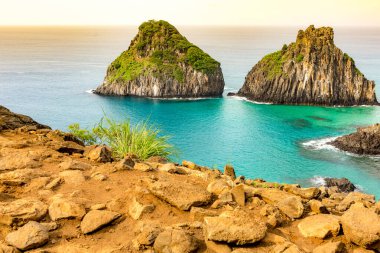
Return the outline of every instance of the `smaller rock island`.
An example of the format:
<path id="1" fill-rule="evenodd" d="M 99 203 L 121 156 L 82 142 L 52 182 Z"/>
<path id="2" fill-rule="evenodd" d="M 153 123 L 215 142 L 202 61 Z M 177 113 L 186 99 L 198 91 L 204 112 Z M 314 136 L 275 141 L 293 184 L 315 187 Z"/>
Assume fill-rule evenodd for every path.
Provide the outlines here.
<path id="1" fill-rule="evenodd" d="M 176 28 L 167 22 L 162 20 L 158 21 L 151 20 L 140 25 L 138 34 L 132 41 L 128 50 L 124 52 L 115 60 L 111 64 L 108 68 L 103 84 L 96 89 L 94 93 L 105 95 L 140 96 L 144 97 L 165 98 L 177 97 L 182 98 L 207 97 L 214 97 L 221 96 L 225 85 L 220 63 L 215 60 L 180 34 Z"/>
<path id="2" fill-rule="evenodd" d="M 376 124 L 368 127 L 358 128 L 356 132 L 354 133 L 339 137 L 330 143 L 334 146 L 344 151 L 356 154 L 363 155 L 380 155 L 380 124 Z"/>
<path id="3" fill-rule="evenodd" d="M 259 102 L 267 102 L 277 104 L 293 104 L 334 106 L 377 105 L 375 90 L 375 83 L 366 79 L 356 66 L 354 60 L 348 55 L 335 46 L 333 28 L 327 27 L 315 28 L 313 25 L 308 27 L 305 31 L 301 30 L 298 33 L 296 42 L 288 45 L 284 45 L 281 50 L 267 55 L 258 62 L 247 75 L 244 85 L 239 91 L 237 95 Z"/>

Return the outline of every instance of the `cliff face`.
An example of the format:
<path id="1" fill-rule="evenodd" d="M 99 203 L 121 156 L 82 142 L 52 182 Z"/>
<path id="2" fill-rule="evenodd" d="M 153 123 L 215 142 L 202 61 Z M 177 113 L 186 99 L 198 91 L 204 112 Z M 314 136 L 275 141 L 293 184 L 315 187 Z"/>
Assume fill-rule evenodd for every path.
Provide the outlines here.
<path id="1" fill-rule="evenodd" d="M 354 60 L 334 45 L 334 36 L 333 29 L 328 27 L 316 28 L 310 26 L 304 31 L 299 31 L 296 42 L 283 46 L 282 50 L 273 53 L 266 56 L 258 63 L 254 66 L 247 76 L 243 86 L 237 94 L 259 102 L 270 102 L 278 104 L 335 105 L 370 105 L 377 104 L 375 92 L 375 82 L 367 80 L 361 72 L 356 68 Z"/>
<path id="2" fill-rule="evenodd" d="M 150 97 L 208 97 L 221 96 L 224 89 L 224 81 L 222 72 L 219 63 L 212 58 L 181 35 L 175 27 L 164 21 L 149 21 L 142 24 L 139 28 L 139 32 L 132 41 L 129 49 L 121 54 L 108 68 L 104 82 L 96 89 L 95 93 L 106 95 L 126 95 Z"/>
<path id="3" fill-rule="evenodd" d="M 346 151 L 357 154 L 364 155 L 362 154 L 371 155 L 380 155 L 380 124 L 377 124 L 372 126 L 357 129 L 357 132 L 347 135 L 338 138 L 331 143 L 331 144 L 340 149 Z"/>
<path id="4" fill-rule="evenodd" d="M 0 131 L 5 130 L 11 130 L 25 126 L 31 127 L 35 127 L 37 129 L 43 129 L 48 128 L 50 127 L 40 124 L 29 117 L 24 115 L 18 114 L 12 112 L 8 109 L 0 105 Z"/>

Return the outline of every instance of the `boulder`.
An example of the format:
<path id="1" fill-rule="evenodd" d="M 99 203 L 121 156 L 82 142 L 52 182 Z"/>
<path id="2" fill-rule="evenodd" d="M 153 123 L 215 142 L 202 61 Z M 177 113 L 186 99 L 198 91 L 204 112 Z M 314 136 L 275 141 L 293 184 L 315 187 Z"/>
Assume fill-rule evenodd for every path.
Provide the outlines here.
<path id="1" fill-rule="evenodd" d="M 157 197 L 180 209 L 185 211 L 189 210 L 192 206 L 200 206 L 207 205 L 211 200 L 211 194 L 204 189 L 204 187 L 198 184 L 187 182 L 182 182 L 178 185 L 178 181 L 172 179 L 164 180 L 162 179 L 158 181 L 152 181 L 148 182 L 148 188 L 151 193 Z"/>
<path id="2" fill-rule="evenodd" d="M 205 243 L 208 251 L 206 252 L 215 253 L 231 253 L 232 251 L 231 246 L 230 248 L 227 244 L 219 243 L 213 241 L 205 240 Z"/>
<path id="3" fill-rule="evenodd" d="M 182 163 L 183 166 L 193 170 L 201 170 L 201 167 L 194 163 L 194 162 L 183 160 Z"/>
<path id="4" fill-rule="evenodd" d="M 379 246 L 374 246 L 375 244 L 380 242 L 380 216 L 373 209 L 369 209 L 365 207 L 361 204 L 355 204 L 350 207 L 350 209 L 343 214 L 341 218 L 341 222 L 344 234 L 347 239 L 352 242 L 356 244 L 365 248 L 370 248 L 375 247 L 380 250 Z"/>
<path id="5" fill-rule="evenodd" d="M 321 191 L 317 188 L 316 187 L 304 188 L 295 187 L 294 185 L 285 185 L 283 189 L 295 195 L 297 195 L 301 197 L 302 198 L 310 200 L 318 197 Z"/>
<path id="6" fill-rule="evenodd" d="M 25 198 L 26 199 L 21 199 L 10 202 L 0 202 L 0 224 L 9 225 L 16 223 L 24 223 L 30 221 L 38 221 L 42 219 L 46 215 L 47 211 L 47 206 L 40 201 L 35 199 Z"/>
<path id="7" fill-rule="evenodd" d="M 92 210 L 86 214 L 83 219 L 80 225 L 81 231 L 85 234 L 91 233 L 103 227 L 108 225 L 112 222 L 121 217 L 121 214 L 115 212 L 100 210 Z"/>
<path id="8" fill-rule="evenodd" d="M 178 167 L 173 163 L 168 163 L 164 164 L 158 167 L 159 171 L 161 171 L 173 174 L 186 174 L 186 172 L 184 170 L 179 167 Z"/>
<path id="9" fill-rule="evenodd" d="M 257 216 L 253 214 L 247 213 L 243 211 L 236 210 L 234 211 L 227 211 L 223 212 L 220 216 L 216 217 L 205 217 L 204 220 L 205 224 L 204 231 L 206 239 L 209 240 L 219 242 L 232 243 L 238 245 L 242 245 L 254 243 L 259 241 L 264 238 L 266 234 L 267 228 L 264 222 Z"/>
<path id="10" fill-rule="evenodd" d="M 132 240 L 133 245 L 136 250 L 142 250 L 149 246 L 153 245 L 157 237 L 162 230 L 157 224 L 151 223 L 144 223 L 142 224 L 141 224 L 137 232 L 137 234 L 136 238 Z"/>
<path id="11" fill-rule="evenodd" d="M 232 187 L 232 183 L 230 183 L 223 179 L 216 179 L 208 184 L 207 189 L 207 191 L 217 196 L 221 194 L 229 191 Z"/>
<path id="12" fill-rule="evenodd" d="M 325 178 L 325 186 L 328 187 L 337 187 L 339 191 L 344 192 L 351 192 L 355 190 L 356 188 L 356 186 L 346 178 Z"/>
<path id="13" fill-rule="evenodd" d="M 358 192 L 351 192 L 343 199 L 337 207 L 337 211 L 338 210 L 342 212 L 345 211 L 350 208 L 351 205 L 357 203 L 361 203 L 366 207 L 370 207 L 374 205 L 375 203 L 375 197 L 374 195 L 370 195 Z"/>
<path id="14" fill-rule="evenodd" d="M 319 214 L 311 216 L 305 218 L 298 224 L 298 228 L 301 234 L 305 237 L 313 237 L 323 239 L 329 236 L 338 236 L 340 229 L 340 225 L 339 218 L 335 216 L 327 214 Z"/>
<path id="15" fill-rule="evenodd" d="M 299 197 L 292 196 L 294 197 L 289 197 L 276 203 L 276 206 L 285 214 L 289 217 L 293 219 L 295 219 L 299 218 L 303 215 L 304 211 L 304 207 L 302 202 Z"/>
<path id="16" fill-rule="evenodd" d="M 77 143 L 73 141 L 52 141 L 49 146 L 52 149 L 61 153 L 66 153 L 70 155 L 75 154 L 83 154 L 84 152 L 84 146 Z"/>
<path id="17" fill-rule="evenodd" d="M 346 253 L 345 246 L 342 242 L 338 241 L 336 242 L 328 242 L 317 247 L 311 252 L 314 253 Z"/>
<path id="18" fill-rule="evenodd" d="M 228 176 L 233 180 L 237 179 L 236 178 L 236 176 L 234 168 L 232 165 L 227 164 L 226 166 L 225 164 L 224 171 L 224 175 Z"/>
<path id="19" fill-rule="evenodd" d="M 49 236 L 48 232 L 45 227 L 38 223 L 39 222 L 31 221 L 25 225 L 14 232 L 8 234 L 5 239 L 8 244 L 13 246 L 23 251 L 32 249 L 37 248 L 45 244 L 49 241 Z"/>
<path id="20" fill-rule="evenodd" d="M 50 205 L 48 211 L 49 209 L 49 214 L 50 218 L 54 221 L 62 219 L 69 219 L 73 218 L 80 219 L 86 214 L 85 208 L 81 205 L 74 202 L 70 200 L 62 198 L 55 198 Z"/>
<path id="21" fill-rule="evenodd" d="M 104 145 L 93 145 L 85 148 L 84 156 L 91 160 L 96 162 L 100 162 L 105 163 L 114 161 L 113 160 L 112 155 L 112 151 L 108 146 Z"/>
<path id="22" fill-rule="evenodd" d="M 28 183 L 33 179 L 45 176 L 46 174 L 39 170 L 35 169 L 18 169 L 16 170 L 7 172 L 0 174 L 0 183 L 5 185 L 12 186 L 19 186 L 24 185 Z"/>
<path id="23" fill-rule="evenodd" d="M 309 201 L 308 204 L 310 208 L 310 211 L 316 214 L 321 213 L 328 213 L 327 208 L 323 205 L 321 201 L 313 199 Z"/>
<path id="24" fill-rule="evenodd" d="M 154 243 L 154 249 L 156 253 L 190 253 L 194 252 L 198 249 L 199 245 L 194 237 L 188 233 L 183 230 L 179 229 L 168 228 L 159 234 L 156 239 Z"/>
<path id="25" fill-rule="evenodd" d="M 137 198 L 133 198 L 129 207 L 128 214 L 135 220 L 136 220 L 140 219 L 142 215 L 146 213 L 150 213 L 154 211 L 155 207 L 153 204 L 145 205 L 140 203 L 135 199 Z"/>
<path id="26" fill-rule="evenodd" d="M 190 211 L 190 216 L 191 220 L 195 221 L 199 221 L 203 222 L 204 217 L 209 217 L 218 216 L 218 212 L 213 210 L 201 208 L 199 207 L 192 207 Z"/>

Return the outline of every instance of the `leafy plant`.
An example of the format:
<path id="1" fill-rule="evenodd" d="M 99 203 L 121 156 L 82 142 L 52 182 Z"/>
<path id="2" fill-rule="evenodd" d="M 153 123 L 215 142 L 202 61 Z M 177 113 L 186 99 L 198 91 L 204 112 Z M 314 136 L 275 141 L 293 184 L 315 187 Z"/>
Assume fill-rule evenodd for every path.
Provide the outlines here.
<path id="1" fill-rule="evenodd" d="M 69 133 L 73 134 L 74 136 L 80 140 L 86 145 L 92 145 L 96 143 L 97 141 L 97 136 L 92 132 L 86 129 L 81 129 L 79 124 L 77 123 L 75 123 L 68 126 Z"/>
<path id="2" fill-rule="evenodd" d="M 80 129 L 79 124 L 73 124 L 69 126 L 69 129 L 73 135 L 87 143 L 92 144 L 98 142 L 106 143 L 111 147 L 114 157 L 122 159 L 127 154 L 133 154 L 143 160 L 145 160 L 152 156 L 160 156 L 165 158 L 169 158 L 169 156 L 176 155 L 178 151 L 168 142 L 170 137 L 166 135 L 162 135 L 160 130 L 146 121 L 142 121 L 133 126 L 129 120 L 118 122 L 105 116 L 101 120 L 92 130 Z"/>

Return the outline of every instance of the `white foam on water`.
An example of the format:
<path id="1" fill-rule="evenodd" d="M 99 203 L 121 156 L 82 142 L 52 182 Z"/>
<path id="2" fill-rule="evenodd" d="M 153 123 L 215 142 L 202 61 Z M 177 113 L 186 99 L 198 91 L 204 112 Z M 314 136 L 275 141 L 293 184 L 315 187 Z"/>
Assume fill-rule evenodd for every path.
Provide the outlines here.
<path id="1" fill-rule="evenodd" d="M 95 89 L 89 89 L 91 90 L 87 90 L 84 92 L 92 94 L 95 92 Z"/>
<path id="2" fill-rule="evenodd" d="M 188 101 L 204 100 L 215 99 L 219 99 L 219 97 L 206 97 L 190 98 L 173 97 L 171 98 L 158 98 L 150 97 L 146 97 L 146 98 L 154 100 L 171 100 Z"/>
<path id="3" fill-rule="evenodd" d="M 330 144 L 329 143 L 333 141 L 339 137 L 329 137 L 327 138 L 320 139 L 314 140 L 312 140 L 302 143 L 302 147 L 303 146 L 308 149 L 313 150 L 328 150 L 339 151 L 339 149 Z"/>
<path id="4" fill-rule="evenodd" d="M 260 102 L 247 99 L 247 98 L 235 95 L 231 96 L 228 97 L 231 98 L 242 101 L 249 102 L 255 104 L 260 104 L 273 105 L 273 103 L 265 102 Z"/>
<path id="5" fill-rule="evenodd" d="M 314 176 L 314 177 L 310 179 L 310 183 L 311 181 L 312 185 L 320 187 L 318 186 L 325 186 L 326 184 L 325 178 L 327 177 L 318 176 Z"/>

